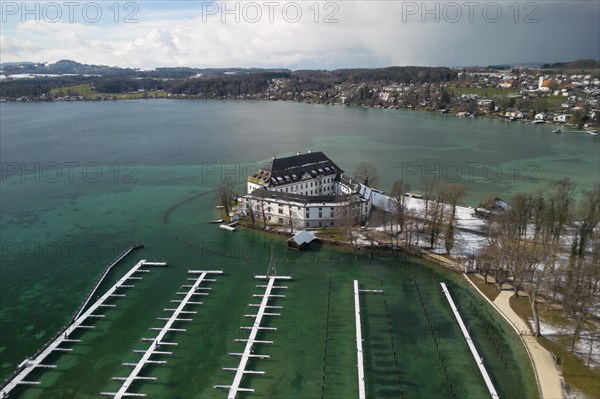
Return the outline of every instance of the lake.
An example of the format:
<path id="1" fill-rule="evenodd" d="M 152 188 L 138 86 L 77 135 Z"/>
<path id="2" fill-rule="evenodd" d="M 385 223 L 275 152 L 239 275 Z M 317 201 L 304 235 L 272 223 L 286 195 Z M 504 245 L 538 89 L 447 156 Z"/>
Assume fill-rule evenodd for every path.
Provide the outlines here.
<path id="1" fill-rule="evenodd" d="M 360 161 L 375 162 L 385 191 L 396 178 L 406 178 L 417 192 L 424 175 L 448 181 L 462 181 L 469 190 L 464 203 L 473 206 L 490 194 L 506 197 L 521 190 L 534 190 L 567 175 L 584 189 L 598 179 L 599 138 L 584 134 L 552 134 L 550 127 L 423 113 L 273 102 L 244 102 L 151 100 L 135 102 L 0 104 L 2 178 L 0 202 L 2 245 L 0 276 L 0 378 L 5 379 L 26 356 L 34 353 L 69 320 L 106 265 L 131 243 L 143 242 L 146 247 L 133 253 L 108 276 L 107 287 L 140 259 L 167 260 L 169 268 L 152 271 L 95 324 L 96 330 L 83 333 L 73 352 L 47 360 L 59 367 L 30 376 L 42 382 L 42 386 L 19 390 L 17 397 L 91 397 L 102 391 L 116 391 L 120 385 L 109 378 L 127 375 L 130 370 L 120 364 L 140 358 L 131 351 L 148 346 L 139 339 L 150 336 L 149 328 L 163 326 L 156 320 L 185 281 L 187 268 L 224 269 L 186 333 L 172 336 L 179 344 L 166 366 L 149 366 L 144 375 L 158 376 L 158 383 L 137 383 L 134 390 L 158 397 L 225 397 L 211 386 L 230 383 L 234 375 L 220 369 L 237 365 L 238 359 L 226 354 L 243 350 L 233 339 L 247 335 L 240 327 L 256 289 L 253 274 L 266 272 L 272 246 L 277 257 L 278 273 L 294 276 L 284 299 L 276 299 L 283 308 L 281 318 L 268 321 L 280 327 L 272 346 L 259 349 L 272 357 L 268 360 L 253 360 L 248 368 L 266 371 L 266 376 L 246 377 L 243 384 L 265 397 L 319 397 L 324 386 L 325 397 L 349 397 L 357 394 L 352 281 L 359 278 L 362 288 L 385 289 L 385 296 L 361 296 L 367 392 L 378 397 L 432 397 L 486 397 L 487 393 L 476 366 L 455 324 L 438 282 L 447 282 L 502 397 L 535 397 L 535 381 L 522 345 L 512 332 L 460 277 L 418 259 L 395 256 L 358 254 L 321 246 L 299 253 L 287 251 L 281 238 L 243 231 L 231 234 L 205 222 L 217 218 L 213 190 L 227 176 L 239 183 L 273 156 L 320 149 L 351 175 Z M 436 333 L 427 330 L 424 311 L 414 286 L 419 286 Z M 437 336 L 450 374 L 446 380 L 433 337 Z M 182 205 L 184 200 L 205 192 L 209 193 Z M 327 324 L 327 356 L 323 359 Z M 165 219 L 165 211 L 180 204 Z M 395 362 L 392 348 L 396 348 L 399 367 Z"/>

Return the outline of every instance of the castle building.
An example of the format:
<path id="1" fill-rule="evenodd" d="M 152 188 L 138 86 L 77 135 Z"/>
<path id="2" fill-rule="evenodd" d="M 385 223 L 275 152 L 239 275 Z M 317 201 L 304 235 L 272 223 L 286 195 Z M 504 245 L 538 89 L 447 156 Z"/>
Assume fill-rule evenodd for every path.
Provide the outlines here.
<path id="1" fill-rule="evenodd" d="M 296 228 L 314 228 L 337 227 L 348 223 L 356 225 L 367 223 L 371 210 L 371 192 L 370 188 L 345 176 L 343 171 L 322 152 L 310 152 L 282 158 L 274 157 L 272 161 L 261 169 L 253 176 L 249 176 L 247 182 L 247 193 L 244 197 L 245 208 L 253 213 L 256 220 L 265 222 L 269 224 L 292 225 Z"/>

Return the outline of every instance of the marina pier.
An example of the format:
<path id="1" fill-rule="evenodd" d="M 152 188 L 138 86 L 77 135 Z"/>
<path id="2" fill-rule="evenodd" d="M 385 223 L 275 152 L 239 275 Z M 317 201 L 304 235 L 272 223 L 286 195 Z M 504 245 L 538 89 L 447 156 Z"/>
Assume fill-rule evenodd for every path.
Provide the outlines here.
<path id="1" fill-rule="evenodd" d="M 135 353 L 142 353 L 141 359 L 136 363 L 124 363 L 123 366 L 132 366 L 133 368 L 128 377 L 113 377 L 113 380 L 119 380 L 124 382 L 117 392 L 100 392 L 104 396 L 112 396 L 117 399 L 125 397 L 136 396 L 142 397 L 147 395 L 140 393 L 132 393 L 127 391 L 136 380 L 156 380 L 156 377 L 141 376 L 139 375 L 143 367 L 147 364 L 167 364 L 166 360 L 155 360 L 150 358 L 154 355 L 171 355 L 173 352 L 160 350 L 160 346 L 176 346 L 177 343 L 166 342 L 162 341 L 166 334 L 170 332 L 186 332 L 187 330 L 183 328 L 173 328 L 174 324 L 180 322 L 192 322 L 191 318 L 180 317 L 180 315 L 191 314 L 195 314 L 195 311 L 183 310 L 189 305 L 199 305 L 203 302 L 192 301 L 195 295 L 209 295 L 204 292 L 199 292 L 200 284 L 207 281 L 214 281 L 214 279 L 206 279 L 207 275 L 212 274 L 223 274 L 222 270 L 189 270 L 188 274 L 201 274 L 194 281 L 193 285 L 185 285 L 181 288 L 189 288 L 182 300 L 175 300 L 178 304 L 177 308 L 164 310 L 173 312 L 169 318 L 165 318 L 159 317 L 158 320 L 167 320 L 162 328 L 149 328 L 153 331 L 158 330 L 156 337 L 152 338 L 150 346 L 145 350 L 136 350 Z"/>
<path id="2" fill-rule="evenodd" d="M 275 285 L 277 280 L 291 280 L 292 276 L 265 276 L 257 275 L 254 279 L 267 280 L 267 285 L 257 285 L 257 288 L 265 288 L 264 294 L 255 294 L 254 297 L 262 297 L 261 302 L 258 306 L 258 310 L 256 314 L 248 314 L 243 316 L 250 318 L 254 318 L 254 324 L 250 327 L 242 326 L 241 329 L 250 329 L 251 331 L 248 339 L 236 339 L 237 342 L 245 342 L 245 350 L 241 353 L 228 353 L 232 356 L 240 356 L 241 358 L 237 368 L 224 368 L 225 371 L 234 371 L 235 375 L 231 385 L 214 385 L 214 388 L 228 389 L 228 399 L 234 399 L 239 392 L 254 392 L 253 388 L 244 388 L 240 387 L 244 374 L 264 374 L 264 371 L 246 370 L 248 360 L 252 357 L 264 359 L 268 359 L 269 355 L 257 355 L 253 354 L 253 348 L 254 344 L 272 344 L 274 341 L 266 340 L 256 340 L 259 330 L 275 330 L 275 327 L 261 327 L 261 323 L 264 316 L 280 316 L 280 314 L 268 310 L 271 309 L 281 309 L 281 306 L 276 306 L 268 305 L 270 298 L 284 298 L 285 295 L 270 293 L 275 289 L 287 289 L 287 286 L 279 286 Z M 248 304 L 249 307 L 256 307 L 258 304 Z"/>
<path id="3" fill-rule="evenodd" d="M 483 363 L 483 359 L 480 356 L 461 317 L 449 291 L 446 286 L 442 281 L 440 284 L 453 313 L 459 325 L 461 331 L 465 339 L 473 357 L 482 375 L 492 399 L 500 399 L 494 387 L 490 377 Z"/>
<path id="4" fill-rule="evenodd" d="M 151 270 L 142 268 L 146 266 L 164 267 L 167 263 L 159 262 L 148 262 L 145 260 L 141 260 L 134 266 L 103 295 L 95 302 L 82 314 L 70 324 L 61 331 L 55 338 L 32 357 L 22 362 L 20 366 L 20 370 L 4 385 L 0 391 L 0 397 L 5 398 L 17 385 L 40 385 L 39 381 L 26 380 L 27 377 L 34 369 L 42 367 L 49 368 L 55 368 L 56 366 L 43 363 L 44 359 L 53 352 L 71 352 L 74 348 L 62 346 L 62 344 L 69 343 L 78 343 L 79 340 L 69 338 L 72 333 L 78 329 L 94 329 L 94 325 L 86 325 L 85 323 L 88 319 L 103 318 L 104 315 L 94 313 L 104 307 L 115 307 L 115 304 L 105 303 L 111 298 L 125 297 L 125 294 L 120 291 L 134 286 L 131 284 L 126 284 L 131 280 L 137 280 L 142 278 L 134 274 L 148 272 Z"/>

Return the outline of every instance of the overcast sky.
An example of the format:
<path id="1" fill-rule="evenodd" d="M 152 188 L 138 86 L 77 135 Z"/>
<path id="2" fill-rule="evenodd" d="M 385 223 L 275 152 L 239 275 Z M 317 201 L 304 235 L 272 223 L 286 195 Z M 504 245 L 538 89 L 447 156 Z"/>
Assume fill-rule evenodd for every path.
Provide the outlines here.
<path id="1" fill-rule="evenodd" d="M 270 1 L 227 1 L 211 2 L 189 1 L 113 1 L 79 2 L 57 1 L 30 2 L 24 7 L 22 2 L 1 0 L 0 62 L 28 61 L 47 62 L 69 59 L 84 63 L 148 69 L 166 66 L 219 67 L 281 67 L 293 69 L 329 69 L 349 67 L 378 67 L 396 65 L 450 66 L 488 65 L 506 63 L 551 62 L 590 58 L 600 59 L 600 1 L 472 1 L 468 0 L 432 2 L 412 1 Z"/>

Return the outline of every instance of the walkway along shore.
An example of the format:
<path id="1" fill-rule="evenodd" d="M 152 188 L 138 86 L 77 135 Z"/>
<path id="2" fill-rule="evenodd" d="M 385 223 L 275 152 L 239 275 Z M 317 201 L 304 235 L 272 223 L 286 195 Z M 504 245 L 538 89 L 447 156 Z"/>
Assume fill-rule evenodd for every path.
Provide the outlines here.
<path id="1" fill-rule="evenodd" d="M 538 387 L 538 391 L 541 399 L 561 399 L 565 398 L 565 393 L 563 388 L 564 384 L 562 376 L 556 366 L 554 360 L 553 355 L 540 344 L 535 337 L 531 335 L 528 323 L 519 317 L 511 308 L 509 300 L 514 294 L 514 290 L 502 290 L 498 296 L 493 302 L 465 275 L 462 276 L 485 298 L 514 329 L 523 343 L 526 349 L 533 367 Z"/>

